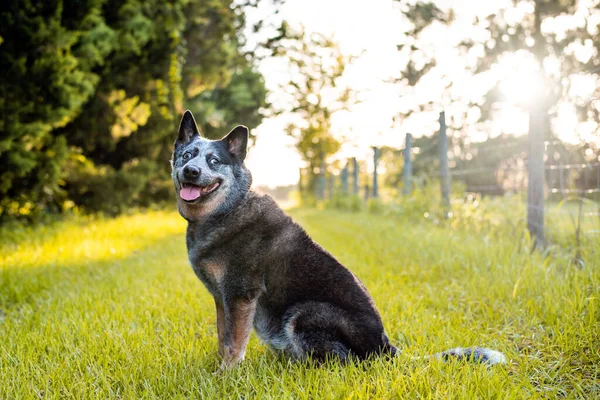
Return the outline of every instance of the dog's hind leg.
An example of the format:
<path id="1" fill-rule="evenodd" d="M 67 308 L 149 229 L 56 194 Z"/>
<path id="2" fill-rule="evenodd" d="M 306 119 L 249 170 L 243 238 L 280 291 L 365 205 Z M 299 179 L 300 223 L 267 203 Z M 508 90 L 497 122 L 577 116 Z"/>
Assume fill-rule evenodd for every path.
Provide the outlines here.
<path id="1" fill-rule="evenodd" d="M 328 358 L 335 358 L 345 362 L 350 354 L 350 350 L 346 344 L 333 334 L 320 330 L 313 329 L 313 330 L 305 329 L 293 333 L 291 342 L 292 346 L 292 353 L 295 359 L 302 360 L 310 356 L 313 360 L 320 361 L 324 361 Z"/>
<path id="2" fill-rule="evenodd" d="M 301 360 L 310 356 L 313 360 L 323 361 L 328 357 L 336 357 L 343 361 L 347 359 L 350 353 L 350 349 L 345 342 L 339 325 L 342 318 L 339 311 L 332 306 L 324 303 L 309 302 L 290 308 L 284 317 L 283 326 L 284 332 L 290 345 L 289 349 L 294 358 Z"/>
<path id="3" fill-rule="evenodd" d="M 322 360 L 329 356 L 334 356 L 344 361 L 351 355 L 361 359 L 365 358 L 371 354 L 378 354 L 385 353 L 394 354 L 396 350 L 389 342 L 383 331 L 383 327 L 379 319 L 366 316 L 359 317 L 350 315 L 340 308 L 328 303 L 316 302 L 307 302 L 295 306 L 286 312 L 283 322 L 283 328 L 290 345 L 290 350 L 295 357 L 301 359 L 309 355 L 315 359 Z"/>

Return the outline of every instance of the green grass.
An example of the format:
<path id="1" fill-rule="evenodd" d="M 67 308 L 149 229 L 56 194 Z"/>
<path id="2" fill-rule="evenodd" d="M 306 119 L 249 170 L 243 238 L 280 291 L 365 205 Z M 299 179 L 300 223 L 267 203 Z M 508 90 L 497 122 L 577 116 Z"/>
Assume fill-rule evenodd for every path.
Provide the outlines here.
<path id="1" fill-rule="evenodd" d="M 597 251 L 589 249 L 584 269 L 578 268 L 566 257 L 551 252 L 549 257 L 527 251 L 530 244 L 524 235 L 506 235 L 439 224 L 410 222 L 397 217 L 332 211 L 294 210 L 291 214 L 328 250 L 360 277 L 376 300 L 391 340 L 404 350 L 404 356 L 392 360 L 376 359 L 361 364 L 342 366 L 333 361 L 322 366 L 290 362 L 267 350 L 253 335 L 243 366 L 217 377 L 211 373 L 219 366 L 213 301 L 188 266 L 184 242 L 185 222 L 174 212 L 153 212 L 109 220 L 88 218 L 68 221 L 45 228 L 26 229 L 2 238 L 0 268 L 0 399 L 29 398 L 317 398 L 514 398 L 547 397 L 590 398 L 600 397 L 600 261 Z M 493 368 L 465 363 L 413 360 L 409 358 L 454 347 L 481 345 L 504 351 L 511 363 Z"/>

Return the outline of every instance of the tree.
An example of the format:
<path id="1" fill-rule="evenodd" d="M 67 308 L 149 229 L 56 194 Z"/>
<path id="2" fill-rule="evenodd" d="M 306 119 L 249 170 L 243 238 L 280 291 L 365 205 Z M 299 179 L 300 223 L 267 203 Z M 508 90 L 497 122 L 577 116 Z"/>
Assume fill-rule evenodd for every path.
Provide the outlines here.
<path id="1" fill-rule="evenodd" d="M 0 181 L 0 216 L 63 209 L 74 204 L 92 210 L 115 212 L 132 204 L 144 205 L 170 195 L 168 160 L 179 115 L 186 106 L 200 109 L 199 123 L 211 138 L 224 133 L 241 118 L 251 129 L 260 123 L 266 102 L 266 91 L 262 77 L 256 70 L 251 52 L 244 48 L 245 8 L 256 4 L 239 5 L 230 0 L 191 1 L 131 0 L 53 0 L 45 2 L 12 1 L 0 7 L 0 109 L 0 162 L 4 166 Z"/>
<path id="2" fill-rule="evenodd" d="M 307 180 L 303 182 L 303 187 L 313 193 L 316 183 L 316 177 L 326 172 L 322 170 L 324 160 L 338 151 L 341 144 L 331 133 L 331 117 L 337 112 L 347 109 L 355 101 L 355 93 L 341 82 L 346 67 L 354 57 L 344 55 L 337 44 L 332 39 L 316 33 L 310 34 L 288 31 L 287 36 L 276 54 L 287 58 L 292 76 L 281 89 L 285 96 L 282 102 L 288 107 L 280 107 L 279 113 L 287 112 L 292 118 L 286 129 L 287 133 L 296 140 L 296 147 L 307 166 L 308 174 Z"/>
<path id="3" fill-rule="evenodd" d="M 406 61 L 401 67 L 400 78 L 394 80 L 404 95 L 422 91 L 424 82 L 439 81 L 443 84 L 435 90 L 428 89 L 436 95 L 422 102 L 414 102 L 399 114 L 398 122 L 402 122 L 416 112 L 430 112 L 434 114 L 444 108 L 447 114 L 452 147 L 467 149 L 473 133 L 488 132 L 485 136 L 488 140 L 503 132 L 491 134 L 502 117 L 501 112 L 508 106 L 537 115 L 543 126 L 531 126 L 532 131 L 542 132 L 545 139 L 554 142 L 558 139 L 552 129 L 552 119 L 557 116 L 562 106 L 572 104 L 576 106 L 580 122 L 586 122 L 598 127 L 597 82 L 600 63 L 597 58 L 600 39 L 593 15 L 600 15 L 599 2 L 595 0 L 589 8 L 580 0 L 515 0 L 505 8 L 498 9 L 489 15 L 477 18 L 467 32 L 469 36 L 458 37 L 455 43 L 446 43 L 454 52 L 450 58 L 430 42 L 433 30 L 437 29 L 435 37 L 455 37 L 449 34 L 458 23 L 453 10 L 439 8 L 435 2 L 403 2 L 399 7 L 406 29 L 400 40 L 399 50 Z M 534 97 L 523 88 L 516 88 L 524 99 L 511 105 L 502 91 L 503 79 L 501 66 L 516 55 L 522 60 L 532 60 L 538 75 L 533 71 L 525 71 L 521 64 L 521 74 L 530 73 L 528 80 L 540 79 L 539 92 Z M 480 157 L 460 151 L 455 154 L 454 162 L 463 165 L 480 163 L 491 169 L 500 164 L 496 157 Z M 509 159 L 517 154 L 523 160 L 528 157 L 525 144 L 519 149 L 514 148 L 496 153 Z M 581 162 L 597 157 L 596 145 L 592 144 L 587 157 L 583 148 L 570 162 Z M 597 89 L 582 95 L 572 90 L 578 80 L 587 79 L 589 86 Z M 566 153 L 560 145 L 554 147 L 553 161 L 558 162 Z M 464 89 L 471 87 L 484 88 L 480 95 L 466 96 Z M 458 71 L 453 73 L 443 68 L 449 58 Z M 511 139 L 499 137 L 497 141 L 505 143 Z"/>
<path id="4" fill-rule="evenodd" d="M 52 131 L 63 127 L 74 119 L 82 106 L 93 94 L 100 79 L 94 69 L 101 67 L 105 56 L 112 50 L 116 39 L 114 32 L 98 17 L 100 6 L 96 1 L 82 2 L 78 5 L 64 4 L 60 1 L 36 2 L 13 1 L 5 3 L 0 7 L 0 71 L 0 109 L 2 114 L 0 124 L 0 164 L 4 167 L 0 180 L 0 194 L 3 198 L 0 213 L 8 211 L 28 213 L 36 202 L 47 203 L 59 189 L 61 166 L 68 154 L 65 136 L 51 136 Z M 83 7 L 88 12 L 80 12 Z"/>
<path id="5" fill-rule="evenodd" d="M 470 81 L 460 81 L 462 85 L 482 85 L 484 74 L 493 70 L 510 56 L 518 54 L 521 60 L 534 59 L 540 74 L 541 88 L 545 91 L 532 102 L 539 105 L 542 98 L 551 116 L 556 116 L 558 104 L 568 102 L 576 105 L 581 121 L 591 120 L 599 121 L 597 109 L 593 105 L 597 91 L 583 96 L 575 94 L 571 91 L 576 80 L 586 75 L 591 88 L 598 77 L 600 62 L 597 58 L 600 36 L 595 20 L 600 14 L 600 2 L 595 0 L 591 3 L 574 0 L 515 0 L 507 8 L 499 8 L 489 15 L 476 18 L 471 29 L 456 43 L 446 43 L 447 47 L 457 45 L 456 57 L 451 60 L 453 66 L 457 65 L 463 69 L 459 72 L 471 75 Z M 440 62 L 449 62 L 440 56 L 440 48 L 431 44 L 432 29 L 437 29 L 437 36 L 443 36 L 464 21 L 456 21 L 453 9 L 442 9 L 433 2 L 403 2 L 399 7 L 405 29 L 399 41 L 399 49 L 405 61 L 400 67 L 400 77 L 394 81 L 406 92 L 410 92 L 426 79 L 436 78 L 443 82 L 445 90 L 441 93 L 436 93 L 437 107 L 443 106 L 447 107 L 457 101 L 463 102 L 469 109 L 478 108 L 480 122 L 493 120 L 500 103 L 507 103 L 500 87 L 503 77 L 499 74 L 487 74 L 485 86 L 489 87 L 482 97 L 466 98 L 453 87 L 459 83 L 451 73 L 440 68 Z M 402 117 L 408 117 L 416 111 L 423 111 L 435 104 L 430 101 L 425 103 L 415 103 L 413 108 L 402 113 Z M 527 106 L 522 101 L 518 106 Z"/>
<path id="6" fill-rule="evenodd" d="M 190 98 L 186 103 L 189 108 L 200 111 L 196 114 L 199 121 L 200 127 L 204 136 L 213 139 L 221 138 L 226 131 L 236 124 L 243 124 L 249 127 L 257 127 L 263 119 L 265 109 L 269 107 L 266 100 L 267 93 L 263 76 L 252 67 L 248 66 L 235 72 L 226 86 L 222 87 L 217 86 L 212 90 L 202 92 L 194 98 Z"/>

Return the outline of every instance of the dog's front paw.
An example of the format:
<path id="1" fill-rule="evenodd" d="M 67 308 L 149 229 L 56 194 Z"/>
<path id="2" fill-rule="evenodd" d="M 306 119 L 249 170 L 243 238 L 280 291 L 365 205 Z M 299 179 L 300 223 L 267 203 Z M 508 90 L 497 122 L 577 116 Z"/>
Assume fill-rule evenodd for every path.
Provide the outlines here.
<path id="1" fill-rule="evenodd" d="M 221 375 L 235 368 L 240 364 L 243 359 L 244 358 L 237 358 L 239 359 L 226 360 L 224 359 L 217 370 L 213 372 L 213 375 Z"/>
<path id="2" fill-rule="evenodd" d="M 224 374 L 227 370 L 224 365 L 224 362 L 222 362 L 218 368 L 213 372 L 212 373 L 213 376 L 220 376 Z"/>

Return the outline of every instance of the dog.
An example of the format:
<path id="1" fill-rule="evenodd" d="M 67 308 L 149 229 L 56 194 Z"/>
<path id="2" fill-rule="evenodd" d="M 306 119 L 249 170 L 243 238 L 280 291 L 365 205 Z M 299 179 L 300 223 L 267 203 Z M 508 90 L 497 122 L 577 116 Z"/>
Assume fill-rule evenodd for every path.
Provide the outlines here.
<path id="1" fill-rule="evenodd" d="M 272 348 L 298 360 L 306 359 L 323 360 L 332 357 L 345 361 L 349 359 L 364 359 L 370 356 L 401 354 L 399 350 L 390 343 L 374 301 L 358 278 L 309 237 L 305 231 L 280 209 L 271 197 L 253 192 L 251 174 L 244 164 L 247 150 L 248 128 L 238 125 L 221 140 L 209 140 L 201 137 L 191 111 L 186 111 L 182 117 L 172 156 L 172 173 L 179 213 L 188 222 L 186 240 L 189 260 L 195 273 L 214 297 L 218 337 L 218 351 L 222 358 L 221 370 L 228 369 L 243 361 L 252 327 L 261 340 Z M 494 364 L 507 362 L 503 354 L 486 348 L 457 348 L 428 357 L 444 358 L 453 357 Z"/>

